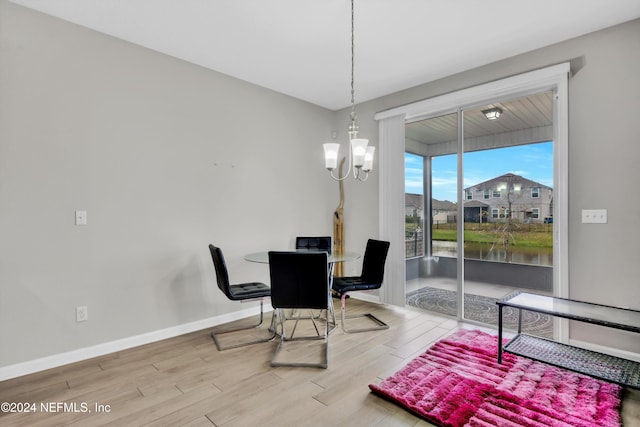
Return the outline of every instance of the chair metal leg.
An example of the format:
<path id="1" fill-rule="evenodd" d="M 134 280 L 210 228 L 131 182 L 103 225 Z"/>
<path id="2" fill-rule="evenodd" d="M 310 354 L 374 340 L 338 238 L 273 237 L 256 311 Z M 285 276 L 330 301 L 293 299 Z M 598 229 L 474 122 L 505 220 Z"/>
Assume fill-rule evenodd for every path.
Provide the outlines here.
<path id="1" fill-rule="evenodd" d="M 324 322 L 326 320 L 322 316 L 324 311 L 327 311 L 329 321 L 330 325 L 329 334 L 338 327 L 336 319 L 334 305 L 331 297 L 330 296 L 329 304 L 329 308 L 326 310 L 324 309 L 319 311 L 317 315 L 313 314 L 313 310 L 308 310 L 310 315 L 306 316 L 298 316 L 295 320 L 316 320 Z M 294 327 L 291 336 L 293 336 L 295 332 L 295 325 Z M 318 329 L 316 326 L 316 333 L 320 334 Z M 292 317 L 295 310 L 291 310 Z M 314 326 L 316 325 L 314 321 Z"/>
<path id="2" fill-rule="evenodd" d="M 261 326 L 263 322 L 264 313 L 263 312 L 263 302 L 261 299 L 260 304 L 260 315 L 259 322 L 254 325 L 219 331 L 212 330 L 211 335 L 215 344 L 219 351 L 235 348 L 246 346 L 259 343 L 271 341 L 275 338 L 276 332 L 274 325 L 274 318 L 272 313 L 271 325 L 268 330 L 273 333 L 267 338 L 262 338 L 255 340 L 243 342 L 227 346 L 222 346 L 218 337 L 222 335 L 228 334 L 245 330 L 255 329 Z"/>
<path id="3" fill-rule="evenodd" d="M 326 318 L 328 322 L 329 316 L 330 314 L 331 318 L 330 325 L 331 323 L 331 329 L 328 331 L 331 332 L 337 327 L 337 325 L 333 300 L 331 293 L 328 297 L 328 311 Z M 326 319 L 322 319 L 322 312 L 327 310 L 320 310 L 317 316 L 313 313 L 313 310 L 309 310 L 309 317 L 298 317 L 298 319 L 315 319 L 320 321 L 324 321 Z M 333 279 L 334 263 L 330 263 L 328 276 L 329 282 L 329 288 L 331 291 L 332 287 Z M 295 325 L 292 334 L 293 337 L 295 330 Z M 316 332 L 319 334 L 317 327 L 316 328 Z M 296 310 L 292 310 L 292 313 Z M 314 324 L 315 327 L 315 321 Z"/>
<path id="4" fill-rule="evenodd" d="M 325 319 L 322 319 L 324 324 L 324 332 L 321 336 L 318 331 L 317 326 L 314 321 L 314 326 L 319 336 L 308 336 L 293 338 L 293 333 L 290 338 L 287 338 L 285 328 L 286 317 L 285 317 L 282 309 L 278 309 L 278 317 L 281 328 L 280 339 L 273 355 L 270 366 L 275 367 L 317 367 L 325 369 L 328 367 L 328 340 L 329 334 L 328 323 L 329 325 L 328 311 L 325 310 L 326 315 Z M 323 359 L 320 363 L 304 362 L 278 362 L 276 360 L 283 346 L 283 342 L 300 341 L 304 340 L 306 341 L 319 340 L 324 340 L 324 352 Z M 315 320 L 312 316 L 309 320 Z"/>
<path id="5" fill-rule="evenodd" d="M 333 302 L 333 297 L 330 295 L 329 307 L 327 315 L 327 319 L 329 319 L 329 314 L 331 317 L 331 321 L 330 319 L 331 327 L 328 333 L 330 333 L 338 327 L 335 314 L 335 310 Z"/>
<path id="6" fill-rule="evenodd" d="M 367 313 L 359 315 L 346 316 L 346 303 L 347 293 L 343 293 L 341 297 L 341 323 L 342 329 L 344 333 L 354 333 L 377 330 L 388 329 L 390 326 L 370 313 Z M 345 319 L 350 319 L 359 318 L 361 317 L 366 317 L 373 321 L 377 326 L 367 328 L 351 329 L 347 329 Z"/>
<path id="7" fill-rule="evenodd" d="M 311 320 L 315 329 L 317 335 L 319 336 L 320 334 L 319 330 L 316 323 L 316 320 L 322 320 L 321 316 L 321 312 L 317 317 L 313 314 L 312 310 L 309 310 L 309 316 L 302 317 L 299 313 L 295 318 L 295 322 L 291 333 L 291 339 L 294 337 L 295 331 L 297 327 L 299 320 Z M 293 316 L 293 312 L 292 310 L 292 314 Z"/>

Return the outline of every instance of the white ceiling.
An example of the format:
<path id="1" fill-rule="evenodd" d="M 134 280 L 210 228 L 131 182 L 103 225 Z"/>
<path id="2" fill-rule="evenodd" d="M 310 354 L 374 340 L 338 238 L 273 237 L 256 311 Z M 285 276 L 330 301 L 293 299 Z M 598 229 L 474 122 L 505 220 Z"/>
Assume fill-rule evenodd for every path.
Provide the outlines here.
<path id="1" fill-rule="evenodd" d="M 131 42 L 333 110 L 348 106 L 350 102 L 350 0 L 11 0 L 11 1 Z M 640 17 L 640 0 L 355 0 L 355 52 L 356 103 L 368 100 Z"/>

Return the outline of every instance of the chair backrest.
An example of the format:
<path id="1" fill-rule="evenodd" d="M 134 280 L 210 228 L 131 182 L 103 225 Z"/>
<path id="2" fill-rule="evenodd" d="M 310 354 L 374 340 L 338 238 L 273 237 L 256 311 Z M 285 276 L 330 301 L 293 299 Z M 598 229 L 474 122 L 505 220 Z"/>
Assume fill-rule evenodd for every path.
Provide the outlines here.
<path id="1" fill-rule="evenodd" d="M 270 251 L 269 256 L 269 265 L 271 284 L 271 303 L 274 308 L 296 308 L 327 309 L 329 302 L 328 256 L 326 252 L 282 252 Z"/>
<path id="2" fill-rule="evenodd" d="M 363 263 L 361 278 L 369 283 L 378 284 L 382 284 L 384 273 L 386 260 L 390 244 L 391 242 L 369 239 L 366 246 Z"/>
<path id="3" fill-rule="evenodd" d="M 214 245 L 210 244 L 209 247 L 211 254 L 214 267 L 216 274 L 218 287 L 227 297 L 231 299 L 232 297 L 230 290 L 230 283 L 229 279 L 228 272 L 222 250 Z"/>
<path id="4" fill-rule="evenodd" d="M 296 249 L 304 249 L 321 251 L 325 251 L 331 254 L 332 250 L 332 240 L 330 236 L 306 237 L 298 236 L 296 239 Z"/>

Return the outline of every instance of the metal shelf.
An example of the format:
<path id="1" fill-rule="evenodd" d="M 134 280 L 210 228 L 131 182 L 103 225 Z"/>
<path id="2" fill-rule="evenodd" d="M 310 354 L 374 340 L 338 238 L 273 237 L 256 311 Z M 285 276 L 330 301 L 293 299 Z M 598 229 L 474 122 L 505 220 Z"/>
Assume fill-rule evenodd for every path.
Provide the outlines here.
<path id="1" fill-rule="evenodd" d="M 518 334 L 504 346 L 504 350 L 510 353 L 525 357 L 576 372 L 581 373 L 600 379 L 636 389 L 640 389 L 640 363 L 633 361 L 580 348 L 525 334 Z"/>

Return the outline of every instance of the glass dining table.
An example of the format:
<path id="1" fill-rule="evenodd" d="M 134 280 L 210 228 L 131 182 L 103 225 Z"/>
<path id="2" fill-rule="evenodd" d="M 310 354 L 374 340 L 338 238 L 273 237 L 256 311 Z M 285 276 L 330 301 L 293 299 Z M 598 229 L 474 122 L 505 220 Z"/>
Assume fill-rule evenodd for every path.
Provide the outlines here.
<path id="1" fill-rule="evenodd" d="M 357 252 L 348 251 L 334 252 L 328 254 L 329 272 L 329 288 L 330 292 L 328 296 L 330 300 L 332 323 L 332 331 L 337 325 L 335 318 L 335 311 L 333 305 L 333 299 L 331 296 L 331 292 L 333 277 L 334 267 L 336 263 L 353 261 L 360 258 L 361 254 Z M 268 255 L 269 251 L 264 251 L 260 252 L 256 252 L 247 254 L 243 257 L 246 261 L 265 264 L 269 264 L 269 257 Z M 317 250 L 301 249 L 292 250 L 290 251 L 305 253 L 314 252 L 318 252 Z"/>
<path id="2" fill-rule="evenodd" d="M 345 262 L 357 260 L 361 257 L 361 254 L 357 252 L 345 251 L 340 252 L 333 252 L 328 255 L 328 263 L 332 266 L 336 263 L 341 262 Z M 268 250 L 263 252 L 250 253 L 244 256 L 244 260 L 251 262 L 269 264 Z M 300 252 L 317 252 L 317 250 L 298 249 L 291 251 Z"/>

